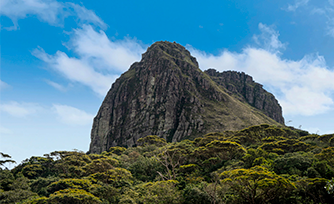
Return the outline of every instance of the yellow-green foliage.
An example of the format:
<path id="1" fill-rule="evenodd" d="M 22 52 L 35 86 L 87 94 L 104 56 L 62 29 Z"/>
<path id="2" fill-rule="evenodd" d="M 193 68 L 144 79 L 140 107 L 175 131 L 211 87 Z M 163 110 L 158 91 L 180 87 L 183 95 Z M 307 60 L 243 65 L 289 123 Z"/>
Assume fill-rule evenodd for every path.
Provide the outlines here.
<path id="1" fill-rule="evenodd" d="M 244 142 L 248 142 L 252 143 L 261 141 L 261 140 L 265 133 L 264 132 L 264 128 L 265 127 L 257 125 L 259 126 L 252 126 L 248 128 L 246 128 L 238 132 L 240 133 L 235 136 L 238 136 L 247 141 Z M 242 136 L 244 137 L 241 137 Z"/>
<path id="2" fill-rule="evenodd" d="M 334 147 L 334 136 L 328 141 L 330 142 L 328 142 L 331 147 Z"/>
<path id="3" fill-rule="evenodd" d="M 48 191 L 52 193 L 57 191 L 71 188 L 72 189 L 81 189 L 88 190 L 91 185 L 92 185 L 91 181 L 90 181 L 86 179 L 61 179 L 61 180 L 51 183 L 48 187 Z"/>
<path id="4" fill-rule="evenodd" d="M 54 160 L 62 160 L 63 162 L 65 161 L 69 161 L 72 165 L 73 163 L 71 162 L 78 162 L 80 163 L 74 165 L 83 165 L 90 162 L 90 158 L 84 152 L 76 151 L 54 151 L 56 152 L 51 152 L 50 155 L 46 155 L 49 156 L 50 156 L 54 158 Z M 81 162 L 83 161 L 84 163 Z"/>
<path id="5" fill-rule="evenodd" d="M 108 184 L 112 184 L 115 186 L 120 186 L 123 184 L 128 182 L 129 183 L 131 182 L 132 176 L 131 172 L 123 168 L 115 168 L 113 169 L 108 170 L 105 172 L 101 172 L 90 175 L 90 177 L 94 179 L 102 182 Z"/>
<path id="6" fill-rule="evenodd" d="M 261 147 L 263 149 L 270 152 L 274 152 L 279 153 L 273 149 L 281 149 L 285 151 L 283 152 L 301 151 L 309 151 L 312 147 L 311 145 L 294 139 L 286 139 L 288 140 L 283 140 L 275 142 L 264 143 Z"/>
<path id="7" fill-rule="evenodd" d="M 265 138 L 268 140 L 274 140 L 272 141 L 280 140 L 284 138 L 287 139 L 287 138 L 292 139 L 297 139 L 299 135 L 298 133 L 288 128 L 274 126 L 270 126 L 266 124 L 261 125 L 253 126 L 246 128 L 233 134 L 234 136 L 233 135 L 234 140 L 237 140 L 241 142 L 239 143 L 245 144 L 249 144 L 260 143 L 264 140 L 266 142 L 264 139 Z"/>
<path id="8" fill-rule="evenodd" d="M 316 134 L 310 134 L 312 135 L 307 135 L 299 138 L 299 140 L 312 145 L 316 145 L 320 147 L 328 147 L 329 142 L 331 138 L 331 135 L 324 135 L 320 136 Z"/>
<path id="9" fill-rule="evenodd" d="M 103 159 L 108 157 L 108 155 L 104 155 L 103 153 L 101 154 L 90 154 L 88 155 L 91 160 Z"/>
<path id="10" fill-rule="evenodd" d="M 188 140 L 183 140 L 183 141 L 176 143 L 172 143 L 166 146 L 169 153 L 175 154 L 179 156 L 184 158 L 188 158 L 192 153 L 194 151 L 195 147 L 192 141 Z M 164 148 L 163 146 L 162 149 Z"/>
<path id="11" fill-rule="evenodd" d="M 57 203 L 66 204 L 96 204 L 101 203 L 101 200 L 90 193 L 84 190 L 80 189 L 64 189 L 66 190 L 62 190 L 58 191 L 51 195 L 50 196 L 46 201 L 48 202 L 46 203 L 52 203 L 59 204 Z"/>
<path id="12" fill-rule="evenodd" d="M 310 135 L 305 131 L 276 126 L 270 126 L 265 124 L 250 127 L 239 131 L 212 132 L 193 141 L 185 140 L 178 142 L 168 143 L 163 139 L 156 136 L 148 136 L 137 141 L 139 146 L 126 148 L 122 147 L 113 147 L 101 154 L 87 154 L 77 151 L 56 151 L 41 157 L 30 157 L 11 170 L 0 170 L 0 203 L 106 203 L 180 203 L 184 204 L 197 203 L 251 203 L 255 204 L 276 203 L 334 203 L 334 197 L 326 191 L 327 180 L 334 177 L 334 146 L 334 135 Z"/>
<path id="13" fill-rule="evenodd" d="M 32 178 L 36 178 L 38 176 L 42 173 L 43 173 L 43 170 L 45 170 L 41 164 L 30 164 L 23 167 L 22 171 L 23 175 L 31 179 Z"/>
<path id="14" fill-rule="evenodd" d="M 305 196 L 304 200 L 306 200 L 310 197 L 313 201 L 314 199 L 314 203 L 332 203 L 327 201 L 326 200 L 326 196 L 330 195 L 328 193 L 324 194 L 323 190 L 325 189 L 326 183 L 329 180 L 322 178 L 304 178 L 302 179 L 297 181 L 296 184 L 299 189 L 303 192 L 304 192 L 306 196 Z"/>
<path id="15" fill-rule="evenodd" d="M 327 142 L 328 143 L 330 139 L 334 138 L 334 134 L 326 134 L 324 135 L 318 136 L 318 139 L 324 142 Z"/>
<path id="16" fill-rule="evenodd" d="M 268 203 L 281 196 L 288 193 L 295 188 L 295 184 L 284 178 L 270 171 L 266 168 L 260 166 L 256 166 L 249 169 L 237 169 L 221 173 L 220 176 L 222 178 L 222 182 L 228 184 L 231 191 L 239 196 L 240 200 L 245 202 L 254 204 L 259 203 Z"/>
<path id="17" fill-rule="evenodd" d="M 88 155 L 82 154 L 84 155 L 72 154 L 74 155 L 69 155 L 65 157 L 61 160 L 62 161 L 57 162 L 63 165 L 67 165 L 71 166 L 69 165 L 78 166 L 84 166 L 92 161 L 91 160 Z"/>
<path id="18" fill-rule="evenodd" d="M 112 169 L 119 164 L 118 160 L 114 159 L 110 157 L 103 157 L 105 158 L 101 158 L 94 160 L 89 164 L 83 167 L 83 168 L 86 172 L 86 176 L 87 175 L 99 172 L 104 172 L 110 169 Z"/>
<path id="19" fill-rule="evenodd" d="M 198 165 L 194 164 L 189 164 L 185 165 L 181 165 L 180 167 L 180 171 L 183 172 L 190 172 L 195 170 L 198 169 Z"/>
<path id="20" fill-rule="evenodd" d="M 141 138 L 137 140 L 137 144 L 140 146 L 154 145 L 159 146 L 163 146 L 167 144 L 166 140 L 155 135 L 148 135 L 148 136 Z"/>
<path id="21" fill-rule="evenodd" d="M 58 172 L 61 177 L 73 178 L 77 178 L 81 177 L 84 173 L 83 167 L 92 162 L 89 156 L 82 152 L 72 151 L 73 152 L 67 151 L 56 151 L 51 153 L 49 153 L 51 154 L 46 156 L 50 156 L 54 157 L 55 161 L 54 166 L 54 170 Z"/>
<path id="22" fill-rule="evenodd" d="M 272 152 L 280 155 L 284 154 L 285 151 L 283 149 L 279 148 L 274 148 L 270 151 Z"/>
<path id="23" fill-rule="evenodd" d="M 182 199 L 182 197 L 180 191 L 178 191 L 176 186 L 175 185 L 179 182 L 174 180 L 169 180 L 167 181 L 148 182 L 137 186 L 136 187 L 137 191 L 139 194 L 139 198 L 138 196 L 137 201 L 139 201 L 143 203 L 154 204 L 173 204 L 181 203 Z"/>
<path id="24" fill-rule="evenodd" d="M 229 141 L 225 141 L 213 140 L 213 141 L 205 145 L 204 147 L 202 146 L 199 147 L 194 150 L 194 155 L 198 158 L 204 159 L 208 159 L 212 157 L 219 158 L 219 160 L 228 160 L 242 157 L 246 153 L 246 149 L 239 144 L 235 142 Z"/>
<path id="25" fill-rule="evenodd" d="M 115 147 L 111 147 L 109 148 L 109 152 L 119 155 L 120 155 L 127 149 L 125 147 L 121 147 L 117 146 Z"/>
<path id="26" fill-rule="evenodd" d="M 314 140 L 319 138 L 319 136 L 315 134 L 310 134 L 312 135 L 307 135 L 299 138 L 300 141 L 310 140 Z"/>
<path id="27" fill-rule="evenodd" d="M 273 142 L 282 140 L 286 140 L 288 138 L 281 136 L 268 136 L 270 137 L 263 138 L 262 141 L 268 143 L 269 142 Z"/>
<path id="28" fill-rule="evenodd" d="M 319 153 L 314 156 L 320 160 L 324 160 L 325 161 L 334 168 L 334 147 L 329 147 L 324 149 Z"/>
<path id="29" fill-rule="evenodd" d="M 276 153 L 271 152 L 269 153 L 264 150 L 260 148 L 255 149 L 251 148 L 247 150 L 247 154 L 241 159 L 244 161 L 244 165 L 247 169 L 248 168 L 259 165 L 259 166 L 263 166 L 267 167 L 271 166 L 272 162 L 278 157 L 278 154 Z"/>
<path id="30" fill-rule="evenodd" d="M 223 134 L 221 133 L 209 133 L 203 136 L 205 137 L 202 138 L 197 138 L 194 140 L 194 144 L 197 146 L 204 146 L 209 143 L 215 140 L 220 140 L 224 138 Z"/>
<path id="31" fill-rule="evenodd" d="M 48 157 L 47 158 L 43 157 L 36 157 L 34 156 L 29 159 L 24 160 L 22 163 L 15 168 L 14 172 L 18 173 L 19 172 L 20 172 L 25 176 L 31 179 L 36 178 L 40 176 L 45 176 L 52 171 L 54 165 L 54 161 L 52 158 Z"/>
<path id="32" fill-rule="evenodd" d="M 31 200 L 29 201 L 24 202 L 24 203 L 35 204 L 47 204 L 48 202 L 48 198 L 44 196 L 43 197 L 39 197 Z"/>
<path id="33" fill-rule="evenodd" d="M 89 192 L 93 194 L 95 196 L 99 198 L 104 202 L 102 203 L 117 203 L 118 198 L 121 194 L 122 193 L 121 189 L 123 188 L 116 188 L 111 185 L 101 184 L 94 184 L 89 188 Z"/>

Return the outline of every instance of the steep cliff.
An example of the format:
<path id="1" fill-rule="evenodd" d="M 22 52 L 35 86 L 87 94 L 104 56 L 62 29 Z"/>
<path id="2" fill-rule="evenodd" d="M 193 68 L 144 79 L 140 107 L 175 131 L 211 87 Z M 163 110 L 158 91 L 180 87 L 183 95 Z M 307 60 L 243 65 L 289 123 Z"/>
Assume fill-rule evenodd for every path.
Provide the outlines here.
<path id="1" fill-rule="evenodd" d="M 252 106 L 260 110 L 266 115 L 278 122 L 284 125 L 284 119 L 282 115 L 282 111 L 281 107 L 276 99 L 273 94 L 266 91 L 261 84 L 254 82 L 252 77 L 242 72 L 242 73 L 234 71 L 217 72 L 217 71 L 213 69 L 209 69 L 205 71 L 210 77 L 214 81 L 219 85 L 223 86 L 227 91 L 230 95 L 235 97 L 242 101 L 244 101 L 248 103 Z"/>
<path id="2" fill-rule="evenodd" d="M 164 138 L 168 141 L 179 141 L 186 138 L 194 138 L 212 131 L 237 130 L 253 125 L 264 123 L 279 125 L 279 123 L 267 116 L 265 111 L 259 110 L 253 106 L 241 100 L 226 92 L 229 88 L 221 84 L 219 75 L 213 81 L 209 75 L 201 71 L 195 58 L 182 46 L 176 43 L 164 42 L 156 42 L 143 55 L 141 61 L 133 64 L 128 71 L 115 81 L 104 100 L 97 115 L 94 119 L 91 135 L 90 153 L 100 153 L 113 146 L 134 146 L 139 138 L 149 135 L 157 135 Z M 281 111 L 276 113 L 281 115 Z"/>

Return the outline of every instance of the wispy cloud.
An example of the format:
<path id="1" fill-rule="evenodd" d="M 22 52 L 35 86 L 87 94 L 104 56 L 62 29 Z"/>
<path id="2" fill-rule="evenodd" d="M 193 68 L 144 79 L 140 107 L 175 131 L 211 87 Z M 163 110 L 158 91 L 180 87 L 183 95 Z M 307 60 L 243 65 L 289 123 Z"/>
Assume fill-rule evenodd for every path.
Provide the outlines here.
<path id="1" fill-rule="evenodd" d="M 95 71 L 94 68 L 89 63 L 79 59 L 75 58 L 68 57 L 64 52 L 59 51 L 54 55 L 50 55 L 46 53 L 43 49 L 36 49 L 32 54 L 45 62 L 46 62 L 48 66 L 59 73 L 64 77 L 68 79 L 73 82 L 78 82 L 83 84 L 91 88 L 95 92 L 102 96 L 106 93 L 110 86 L 117 76 L 110 75 L 108 74 L 104 75 L 100 73 Z"/>
<path id="2" fill-rule="evenodd" d="M 312 15 L 312 18 L 319 17 L 315 16 L 318 15 L 319 16 L 321 21 L 323 21 L 326 26 L 320 25 L 326 30 L 326 34 L 331 36 L 334 37 L 334 0 L 331 0 L 321 1 L 321 4 L 316 5 L 315 2 L 312 6 L 309 0 L 296 0 L 294 4 L 292 5 L 289 4 L 287 8 L 283 9 L 289 11 L 295 11 L 299 8 L 302 7 L 306 8 L 304 10 L 306 15 Z"/>
<path id="3" fill-rule="evenodd" d="M 127 70 L 134 61 L 139 61 L 144 50 L 143 46 L 135 39 L 127 38 L 123 40 L 113 41 L 110 40 L 103 31 L 96 32 L 90 25 L 86 25 L 81 28 L 74 30 L 70 41 L 66 44 L 67 48 L 72 50 L 76 53 L 78 57 L 70 57 L 65 53 L 58 50 L 56 54 L 52 55 L 47 54 L 41 47 L 33 51 L 33 55 L 47 63 L 47 66 L 61 74 L 66 78 L 73 82 L 81 83 L 91 88 L 95 92 L 102 96 L 110 89 L 111 85 L 119 75 L 121 73 Z"/>
<path id="4" fill-rule="evenodd" d="M 103 22 L 101 18 L 96 15 L 94 11 L 86 9 L 86 8 L 77 4 L 71 3 L 65 3 L 65 5 L 68 10 L 72 10 L 72 8 L 74 12 L 71 13 L 74 17 L 75 15 L 82 25 L 84 24 L 91 23 L 98 26 L 102 29 L 106 29 L 108 26 Z"/>
<path id="5" fill-rule="evenodd" d="M 277 32 L 272 32 L 270 28 L 260 23 L 260 29 L 264 35 L 259 35 L 263 38 L 264 43 L 262 48 L 248 47 L 244 49 L 241 53 L 234 53 L 227 50 L 222 51 L 219 55 L 208 54 L 188 46 L 192 54 L 196 57 L 199 62 L 201 69 L 207 69 L 211 67 L 215 68 L 220 71 L 231 70 L 242 71 L 248 73 L 257 81 L 263 84 L 273 92 L 278 99 L 283 108 L 285 115 L 313 115 L 321 113 L 333 108 L 334 102 L 331 94 L 334 94 L 334 71 L 329 69 L 326 65 L 325 59 L 317 54 L 305 56 L 303 59 L 295 61 L 283 59 L 278 52 L 274 48 L 278 49 L 284 47 L 282 43 L 278 39 Z"/>
<path id="6" fill-rule="evenodd" d="M 294 4 L 288 4 L 287 8 L 285 8 L 285 10 L 290 11 L 295 11 L 299 8 L 308 4 L 309 2 L 309 0 L 295 0 Z"/>
<path id="7" fill-rule="evenodd" d="M 79 23 L 84 24 L 91 23 L 104 29 L 107 27 L 106 25 L 93 11 L 89 10 L 82 6 L 72 3 L 67 3 L 59 2 L 55 0 L 0 0 L 0 15 L 6 16 L 12 20 L 13 26 L 4 28 L 10 30 L 16 30 L 18 27 L 18 20 L 23 19 L 29 16 L 35 16 L 42 21 L 54 26 L 62 26 L 64 22 L 64 19 L 70 16 L 76 18 Z"/>
<path id="8" fill-rule="evenodd" d="M 327 34 L 333 37 L 334 37 L 334 1 L 330 0 L 328 0 L 327 5 L 326 3 L 324 7 L 317 7 L 312 9 L 311 13 L 313 14 L 317 14 L 326 18 L 326 26 Z"/>
<path id="9" fill-rule="evenodd" d="M 259 23 L 259 29 L 261 32 L 261 34 L 259 35 L 255 35 L 253 36 L 253 40 L 261 47 L 266 50 L 272 52 L 276 52 L 280 50 L 285 49 L 287 44 L 285 43 L 283 43 L 278 39 L 280 34 L 279 33 L 279 32 L 275 30 L 273 26 L 268 26 L 261 23 Z"/>
<path id="10" fill-rule="evenodd" d="M 0 91 L 2 91 L 6 89 L 10 88 L 10 85 L 9 85 L 3 81 L 1 79 L 0 82 Z"/>
<path id="11" fill-rule="evenodd" d="M 46 78 L 45 82 L 56 89 L 63 92 L 66 91 L 66 87 L 65 87 L 62 85 L 57 83 L 50 80 L 47 80 Z"/>
<path id="12" fill-rule="evenodd" d="M 44 109 L 39 105 L 34 103 L 20 103 L 13 101 L 9 102 L 0 104 L 0 112 L 3 112 L 10 115 L 14 117 L 23 118 L 41 111 Z"/>
<path id="13" fill-rule="evenodd" d="M 69 125 L 73 125 L 77 126 L 78 125 L 82 126 L 83 125 L 87 125 L 92 124 L 93 118 L 94 116 L 84 111 L 71 106 L 63 105 L 56 105 L 54 104 L 52 108 L 54 112 L 55 113 L 56 113 L 59 120 L 63 123 Z"/>
<path id="14" fill-rule="evenodd" d="M 58 118 L 59 121 L 63 123 L 71 126 L 76 125 L 90 125 L 92 122 L 94 116 L 84 111 L 74 107 L 66 105 L 58 104 L 54 104 L 50 107 L 34 103 L 21 102 L 21 103 L 14 101 L 9 102 L 0 104 L 0 114 L 7 114 L 13 117 L 18 118 L 24 119 L 29 118 L 33 116 L 35 117 L 49 120 L 51 118 Z M 0 133 L 10 134 L 11 132 L 10 130 L 4 127 L 0 126 Z"/>

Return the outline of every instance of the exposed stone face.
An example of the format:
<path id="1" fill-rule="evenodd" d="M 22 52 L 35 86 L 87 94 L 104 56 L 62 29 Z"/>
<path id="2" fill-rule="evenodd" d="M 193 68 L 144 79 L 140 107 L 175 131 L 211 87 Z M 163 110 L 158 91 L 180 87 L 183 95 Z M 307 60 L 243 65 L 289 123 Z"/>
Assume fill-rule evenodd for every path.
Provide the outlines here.
<path id="1" fill-rule="evenodd" d="M 164 138 L 168 141 L 179 141 L 183 139 L 199 136 L 211 131 L 237 130 L 252 125 L 264 123 L 279 124 L 255 109 L 230 96 L 206 74 L 199 69 L 196 59 L 182 46 L 176 43 L 164 42 L 157 42 L 152 45 L 142 57 L 141 61 L 133 64 L 128 71 L 115 81 L 104 100 L 97 115 L 94 119 L 91 135 L 90 153 L 100 153 L 114 146 L 133 146 L 139 138 L 149 135 L 157 135 Z"/>
<path id="2" fill-rule="evenodd" d="M 251 105 L 259 110 L 263 111 L 265 115 L 266 115 L 278 122 L 284 125 L 284 119 L 282 115 L 282 111 L 281 107 L 275 97 L 270 93 L 265 90 L 261 84 L 254 82 L 252 77 L 248 75 L 243 72 L 242 73 L 234 71 L 217 72 L 217 71 L 213 69 L 209 69 L 205 71 L 211 78 L 213 80 L 218 84 L 224 87 L 230 95 L 237 97 L 240 101 L 245 101 Z"/>

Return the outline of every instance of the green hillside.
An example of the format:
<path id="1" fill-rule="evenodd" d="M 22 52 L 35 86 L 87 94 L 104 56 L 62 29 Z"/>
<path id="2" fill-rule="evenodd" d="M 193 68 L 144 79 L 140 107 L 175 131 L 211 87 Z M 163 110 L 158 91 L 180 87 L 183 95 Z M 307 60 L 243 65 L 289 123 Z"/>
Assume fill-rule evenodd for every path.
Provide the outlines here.
<path id="1" fill-rule="evenodd" d="M 202 203 L 250 203 L 254 204 L 269 203 L 334 203 L 333 191 L 334 179 L 334 134 L 322 135 L 310 134 L 306 131 L 285 127 L 264 125 L 254 126 L 238 131 L 231 131 L 210 133 L 192 141 L 186 140 L 175 143 L 168 143 L 163 139 L 156 136 L 149 136 L 139 139 L 137 147 L 113 147 L 101 154 L 88 154 L 78 151 L 57 151 L 46 154 L 42 157 L 32 157 L 24 161 L 11 170 L 5 169 L 0 170 L 0 203 L 72 203 L 169 203 Z M 1 165 L 10 161 L 7 154 L 2 154 Z"/>

